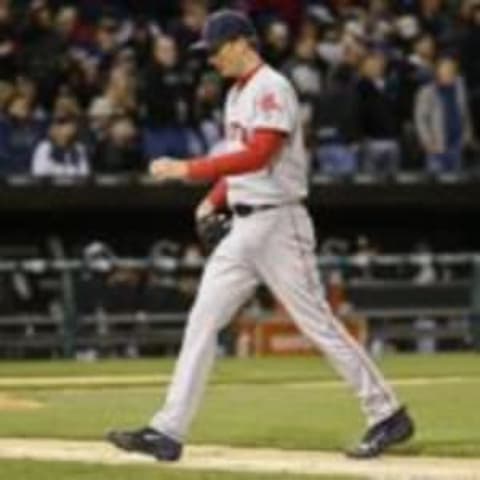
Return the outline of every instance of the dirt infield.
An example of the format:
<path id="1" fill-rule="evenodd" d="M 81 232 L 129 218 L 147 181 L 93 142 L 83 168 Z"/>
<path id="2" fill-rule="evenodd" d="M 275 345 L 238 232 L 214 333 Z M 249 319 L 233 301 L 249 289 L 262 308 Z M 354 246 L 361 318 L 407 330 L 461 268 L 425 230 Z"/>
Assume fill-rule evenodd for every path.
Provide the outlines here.
<path id="1" fill-rule="evenodd" d="M 0 393 L 0 412 L 5 411 L 14 411 L 35 410 L 44 406 L 39 402 L 28 399 L 24 399 L 17 396 L 9 395 Z"/>
<path id="2" fill-rule="evenodd" d="M 348 460 L 342 454 L 308 451 L 285 451 L 281 450 L 236 448 L 221 446 L 189 446 L 182 461 L 172 466 L 172 468 L 194 470 L 285 473 L 294 474 L 355 475 L 374 480 L 480 480 L 480 459 L 465 459 L 422 457 L 410 457 L 388 456 L 378 460 L 368 461 L 358 461 Z M 84 442 L 38 439 L 34 440 L 14 439 L 0 439 L 0 459 L 21 459 L 81 462 L 112 465 L 131 464 L 153 464 L 153 460 L 143 456 L 122 453 L 118 451 L 104 442 Z"/>

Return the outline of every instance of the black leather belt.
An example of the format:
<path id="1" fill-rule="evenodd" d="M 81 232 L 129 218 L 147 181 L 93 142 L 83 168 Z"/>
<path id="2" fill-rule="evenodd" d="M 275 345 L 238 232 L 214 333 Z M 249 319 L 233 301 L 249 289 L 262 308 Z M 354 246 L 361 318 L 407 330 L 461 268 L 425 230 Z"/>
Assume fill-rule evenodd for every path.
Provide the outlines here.
<path id="1" fill-rule="evenodd" d="M 261 211 L 272 209 L 278 207 L 278 205 L 270 205 L 266 204 L 260 205 L 235 204 L 231 206 L 232 213 L 241 217 L 245 217 L 250 215 L 256 212 Z"/>
<path id="2" fill-rule="evenodd" d="M 287 204 L 262 204 L 258 205 L 238 204 L 233 204 L 230 208 L 233 213 L 241 217 L 245 217 L 250 215 L 256 212 L 268 210 L 281 207 Z M 304 200 L 299 200 L 301 201 L 291 203 L 292 205 L 297 203 L 300 204 L 304 204 Z"/>

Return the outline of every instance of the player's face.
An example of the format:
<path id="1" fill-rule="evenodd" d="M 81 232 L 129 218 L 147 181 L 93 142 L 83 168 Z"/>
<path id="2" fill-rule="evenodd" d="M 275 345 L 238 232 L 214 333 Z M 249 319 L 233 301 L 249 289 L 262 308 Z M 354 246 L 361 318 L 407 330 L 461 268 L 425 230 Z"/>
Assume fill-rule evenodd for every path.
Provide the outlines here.
<path id="1" fill-rule="evenodd" d="M 237 41 L 233 40 L 224 43 L 212 52 L 209 54 L 208 61 L 223 77 L 236 77 L 241 73 L 239 50 L 239 44 Z"/>

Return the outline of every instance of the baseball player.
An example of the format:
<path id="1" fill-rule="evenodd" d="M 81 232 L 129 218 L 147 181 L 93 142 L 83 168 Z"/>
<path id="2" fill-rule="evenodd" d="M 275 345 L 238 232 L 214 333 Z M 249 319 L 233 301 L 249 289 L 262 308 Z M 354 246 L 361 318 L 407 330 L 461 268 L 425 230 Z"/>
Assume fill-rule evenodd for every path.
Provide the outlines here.
<path id="1" fill-rule="evenodd" d="M 307 161 L 297 96 L 287 79 L 262 61 L 257 49 L 257 38 L 253 26 L 245 16 L 232 10 L 223 10 L 209 16 L 200 41 L 195 47 L 205 49 L 210 63 L 222 76 L 233 79 L 234 83 L 227 95 L 225 109 L 225 129 L 228 152 L 181 162 L 166 157 L 153 161 L 150 168 L 151 174 L 159 180 L 208 180 L 217 181 L 211 192 L 197 209 L 197 217 L 208 215 L 227 204 L 233 213 L 233 226 L 214 251 L 205 268 L 199 290 L 188 320 L 181 350 L 163 408 L 153 418 L 147 427 L 133 431 L 113 431 L 108 434 L 107 439 L 121 449 L 146 453 L 164 461 L 179 460 L 192 420 L 197 410 L 215 357 L 217 334 L 253 294 L 259 283 L 264 283 L 285 306 L 300 329 L 325 355 L 357 395 L 367 419 L 367 431 L 358 444 L 346 452 L 350 457 L 361 458 L 375 457 L 392 445 L 406 440 L 413 435 L 414 427 L 410 417 L 365 351 L 349 336 L 344 327 L 333 315 L 326 301 L 316 265 L 314 232 L 311 220 L 303 203 L 307 195 Z"/>

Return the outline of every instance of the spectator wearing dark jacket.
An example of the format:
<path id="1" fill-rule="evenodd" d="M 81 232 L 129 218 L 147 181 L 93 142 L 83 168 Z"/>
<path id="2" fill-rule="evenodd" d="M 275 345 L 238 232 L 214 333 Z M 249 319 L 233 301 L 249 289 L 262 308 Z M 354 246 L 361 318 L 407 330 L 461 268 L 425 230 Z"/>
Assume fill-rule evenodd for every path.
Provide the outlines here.
<path id="1" fill-rule="evenodd" d="M 354 143 L 358 138 L 357 117 L 357 87 L 359 80 L 359 68 L 364 58 L 366 52 L 364 43 L 347 35 L 339 44 L 339 54 L 338 61 L 330 60 L 332 65 L 327 74 L 326 84 L 315 104 L 313 122 L 315 129 L 314 165 L 322 172 L 332 176 L 340 176 L 349 175 L 358 171 L 358 157 Z"/>
<path id="2" fill-rule="evenodd" d="M 174 39 L 179 51 L 180 56 L 183 57 L 187 55 L 189 46 L 199 39 L 200 35 L 208 14 L 207 2 L 204 0 L 180 0 L 180 17 L 170 22 L 167 31 Z"/>
<path id="3" fill-rule="evenodd" d="M 96 26 L 94 40 L 91 44 L 89 49 L 89 53 L 94 60 L 101 75 L 106 76 L 113 63 L 115 56 L 119 49 L 120 44 L 119 35 L 120 25 L 116 18 L 113 15 L 107 14 L 99 18 Z"/>
<path id="4" fill-rule="evenodd" d="M 307 132 L 313 116 L 314 107 L 316 102 L 323 90 L 324 85 L 323 74 L 324 66 L 317 55 L 316 48 L 316 40 L 315 36 L 308 34 L 302 34 L 295 44 L 293 54 L 290 60 L 284 65 L 283 69 L 295 88 L 299 97 L 304 123 L 307 128 Z"/>
<path id="5" fill-rule="evenodd" d="M 7 114 L 0 119 L 0 173 L 4 175 L 15 174 L 25 174 L 29 172 L 31 159 L 35 148 L 44 133 L 44 129 L 41 123 L 33 118 L 32 107 L 28 98 L 17 94 L 10 102 L 7 108 Z"/>
<path id="6" fill-rule="evenodd" d="M 359 78 L 359 69 L 367 53 L 364 43 L 361 41 L 348 36 L 339 44 L 340 58 L 338 62 L 334 62 L 327 75 L 327 88 L 337 91 L 343 89 L 350 91 L 356 86 Z"/>
<path id="7" fill-rule="evenodd" d="M 470 15 L 470 20 L 467 25 L 461 40 L 460 45 L 461 64 L 467 87 L 469 90 L 470 102 L 472 110 L 472 115 L 476 133 L 480 133 L 480 40 L 480 3 L 472 8 Z"/>
<path id="8" fill-rule="evenodd" d="M 263 36 L 263 42 L 262 55 L 266 62 L 276 68 L 280 68 L 284 65 L 288 58 L 290 53 L 290 31 L 287 23 L 279 19 L 275 19 L 267 24 Z"/>
<path id="9" fill-rule="evenodd" d="M 386 59 L 382 52 L 372 52 L 364 60 L 361 67 L 361 77 L 356 87 L 358 111 L 358 127 L 363 140 L 362 153 L 363 167 L 368 173 L 379 174 L 386 174 L 395 172 L 399 168 L 400 154 L 397 139 L 399 132 L 399 128 L 394 94 L 389 91 L 389 86 L 386 74 Z"/>
<path id="10" fill-rule="evenodd" d="M 144 134 L 144 144 L 147 155 L 151 158 L 162 156 L 183 157 L 188 156 L 188 132 L 187 125 L 189 117 L 189 99 L 192 95 L 192 83 L 189 74 L 180 66 L 177 48 L 173 38 L 166 36 L 160 36 L 155 41 L 152 61 L 144 73 L 142 81 L 142 98 L 144 105 L 146 117 L 146 126 Z"/>
<path id="11" fill-rule="evenodd" d="M 20 66 L 27 75 L 35 81 L 39 95 L 39 100 L 43 107 L 50 108 L 52 104 L 61 80 L 62 70 L 67 44 L 55 30 L 53 20 L 53 13 L 46 0 L 37 0 L 31 3 L 28 20 L 22 31 L 21 39 L 22 43 L 22 49 L 19 56 Z"/>
<path id="12" fill-rule="evenodd" d="M 214 72 L 208 72 L 201 76 L 196 92 L 193 110 L 193 118 L 196 134 L 198 141 L 198 154 L 204 154 L 210 152 L 213 147 L 220 141 L 223 135 L 222 126 L 223 121 L 222 116 L 222 83 L 220 77 Z"/>
<path id="13" fill-rule="evenodd" d="M 422 29 L 433 35 L 440 40 L 448 41 L 452 32 L 452 23 L 451 19 L 446 11 L 446 2 L 443 0 L 417 0 L 418 12 Z"/>
<path id="14" fill-rule="evenodd" d="M 434 77 L 436 49 L 435 38 L 428 34 L 423 34 L 414 41 L 411 54 L 405 60 L 402 64 L 400 70 L 400 89 L 399 108 L 402 122 L 409 123 L 413 123 L 415 98 L 419 88 L 432 81 Z"/>
<path id="15" fill-rule="evenodd" d="M 145 166 L 137 129 L 131 119 L 127 117 L 115 119 L 109 128 L 106 138 L 100 141 L 95 152 L 92 163 L 94 171 L 99 173 L 116 174 L 139 172 L 143 171 Z"/>
<path id="16" fill-rule="evenodd" d="M 470 15 L 470 20 L 465 29 L 461 42 L 460 48 L 462 71 L 464 72 L 466 83 L 469 88 L 475 87 L 480 88 L 480 60 L 479 56 L 480 48 L 480 3 L 472 8 Z"/>
<path id="17" fill-rule="evenodd" d="M 131 37 L 127 45 L 134 51 L 135 55 L 137 67 L 142 71 L 146 68 L 150 59 L 152 48 L 154 35 L 159 35 L 159 27 L 154 23 L 149 21 L 146 16 L 139 16 L 132 22 L 132 30 Z"/>

